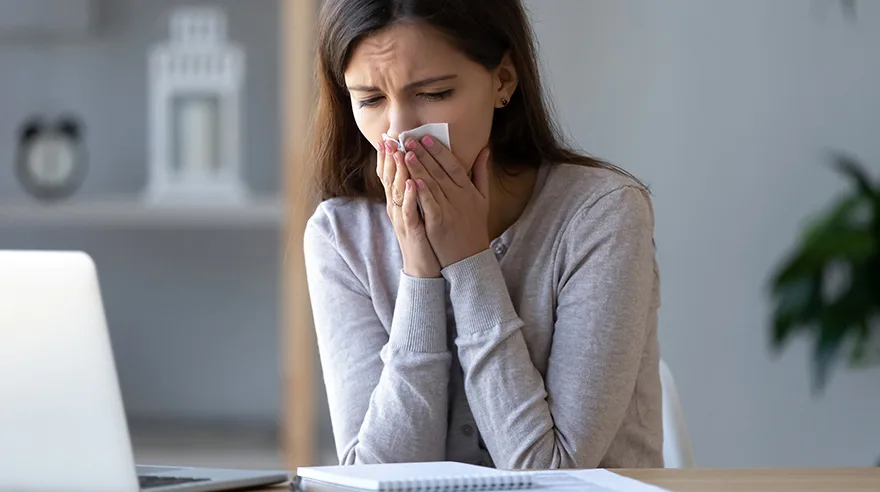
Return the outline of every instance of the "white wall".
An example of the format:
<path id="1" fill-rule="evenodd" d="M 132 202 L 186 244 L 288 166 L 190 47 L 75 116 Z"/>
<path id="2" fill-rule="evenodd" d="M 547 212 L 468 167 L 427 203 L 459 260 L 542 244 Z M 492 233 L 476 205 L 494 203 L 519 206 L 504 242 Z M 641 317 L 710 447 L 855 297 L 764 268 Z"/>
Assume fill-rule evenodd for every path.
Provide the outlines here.
<path id="1" fill-rule="evenodd" d="M 767 342 L 769 307 L 765 290 L 768 273 L 789 247 L 806 217 L 824 206 L 844 184 L 825 164 L 822 152 L 828 148 L 844 149 L 865 158 L 880 172 L 880 2 L 859 1 L 857 22 L 846 21 L 836 0 L 530 0 L 529 4 L 542 50 L 542 60 L 563 121 L 579 145 L 636 173 L 652 187 L 655 197 L 658 248 L 662 276 L 661 347 L 679 383 L 700 466 L 802 466 L 875 464 L 880 454 L 880 368 L 861 372 L 835 371 L 825 394 L 813 399 L 809 379 L 809 343 L 793 343 L 780 358 L 770 355 Z"/>

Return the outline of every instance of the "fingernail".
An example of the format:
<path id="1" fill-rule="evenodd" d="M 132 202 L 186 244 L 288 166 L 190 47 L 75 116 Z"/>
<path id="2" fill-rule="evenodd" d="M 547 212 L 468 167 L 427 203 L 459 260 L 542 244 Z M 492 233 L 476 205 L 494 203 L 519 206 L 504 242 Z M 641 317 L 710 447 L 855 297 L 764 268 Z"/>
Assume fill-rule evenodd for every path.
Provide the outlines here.
<path id="1" fill-rule="evenodd" d="M 413 187 L 412 182 L 411 180 L 407 180 L 406 185 L 406 191 L 412 191 Z"/>
<path id="2" fill-rule="evenodd" d="M 389 141 L 387 141 L 386 140 L 385 145 L 386 152 L 392 152 L 395 150 L 395 146 Z"/>
<path id="3" fill-rule="evenodd" d="M 406 161 L 408 162 L 412 162 L 414 161 L 416 157 L 414 153 L 412 152 L 407 152 L 406 157 Z"/>
<path id="4" fill-rule="evenodd" d="M 376 149 L 381 152 L 382 151 L 384 151 L 385 147 L 384 142 L 380 142 L 376 145 Z"/>
<path id="5" fill-rule="evenodd" d="M 416 141 L 412 139 L 408 139 L 405 144 L 405 148 L 409 150 L 415 150 L 416 146 Z"/>
<path id="6" fill-rule="evenodd" d="M 393 154 L 393 158 L 396 164 L 401 164 L 400 157 L 399 153 L 394 152 L 396 153 Z"/>
<path id="7" fill-rule="evenodd" d="M 433 138 L 430 136 L 426 136 L 422 139 L 422 143 L 427 147 L 429 147 L 433 146 L 434 142 Z"/>
<path id="8" fill-rule="evenodd" d="M 416 181 L 419 189 L 424 189 L 425 187 L 426 186 L 424 181 L 420 179 Z"/>

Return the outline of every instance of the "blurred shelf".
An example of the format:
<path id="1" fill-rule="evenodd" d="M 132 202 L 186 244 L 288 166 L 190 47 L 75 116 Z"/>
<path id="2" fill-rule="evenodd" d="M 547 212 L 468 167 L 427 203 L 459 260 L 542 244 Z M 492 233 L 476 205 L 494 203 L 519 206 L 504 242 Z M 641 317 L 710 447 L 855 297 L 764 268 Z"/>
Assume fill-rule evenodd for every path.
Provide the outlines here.
<path id="1" fill-rule="evenodd" d="M 0 227 L 106 228 L 174 228 L 178 227 L 195 228 L 270 228 L 281 227 L 284 215 L 282 201 L 279 197 L 255 197 L 243 205 L 152 205 L 144 203 L 133 197 L 107 197 L 103 198 L 76 199 L 52 204 L 44 204 L 36 202 L 0 202 Z"/>

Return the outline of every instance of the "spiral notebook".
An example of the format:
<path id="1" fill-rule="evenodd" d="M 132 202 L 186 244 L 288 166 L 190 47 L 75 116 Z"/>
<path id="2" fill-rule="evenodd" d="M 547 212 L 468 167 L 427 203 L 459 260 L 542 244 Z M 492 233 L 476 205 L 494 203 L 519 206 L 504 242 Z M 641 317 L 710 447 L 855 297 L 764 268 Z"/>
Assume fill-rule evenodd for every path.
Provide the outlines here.
<path id="1" fill-rule="evenodd" d="M 533 487 L 532 474 L 527 472 L 507 472 L 489 468 L 454 462 L 431 462 L 429 463 L 410 463 L 366 465 L 310 467 L 297 468 L 297 477 L 344 487 L 384 492 L 423 491 L 482 491 L 524 489 Z"/>

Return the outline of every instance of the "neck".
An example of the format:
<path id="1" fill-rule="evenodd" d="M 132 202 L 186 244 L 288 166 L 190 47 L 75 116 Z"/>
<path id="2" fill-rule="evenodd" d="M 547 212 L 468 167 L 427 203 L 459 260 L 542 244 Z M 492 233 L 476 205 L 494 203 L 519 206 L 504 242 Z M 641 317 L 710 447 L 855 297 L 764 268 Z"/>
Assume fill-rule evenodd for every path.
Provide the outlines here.
<path id="1" fill-rule="evenodd" d="M 513 175 L 507 174 L 498 170 L 495 165 L 490 164 L 490 196 L 488 226 L 489 238 L 493 240 L 501 235 L 517 221 L 524 211 L 532 196 L 537 178 L 537 168 L 530 168 L 520 171 Z"/>

